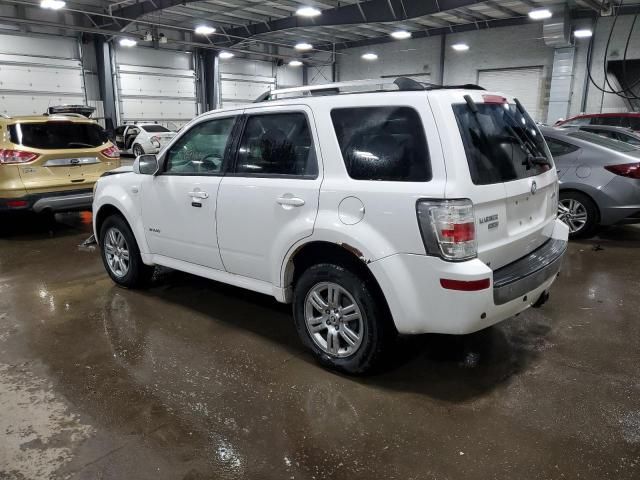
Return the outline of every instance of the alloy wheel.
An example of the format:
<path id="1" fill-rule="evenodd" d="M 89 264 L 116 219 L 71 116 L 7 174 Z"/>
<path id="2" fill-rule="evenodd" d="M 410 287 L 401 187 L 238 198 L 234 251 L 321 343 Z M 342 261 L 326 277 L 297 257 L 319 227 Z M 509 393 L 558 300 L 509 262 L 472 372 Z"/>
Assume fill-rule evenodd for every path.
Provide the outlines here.
<path id="1" fill-rule="evenodd" d="M 341 358 L 350 356 L 357 351 L 363 341 L 364 327 L 362 313 L 356 302 L 350 293 L 338 284 L 331 282 L 323 282 L 315 285 L 308 293 L 306 297 L 304 310 L 306 327 L 315 344 L 324 352 L 332 356 Z"/>
<path id="2" fill-rule="evenodd" d="M 115 276 L 120 278 L 126 276 L 129 270 L 130 262 L 130 253 L 128 245 L 124 236 L 121 231 L 114 227 L 112 227 L 107 230 L 104 243 L 105 257 L 110 270 Z"/>
<path id="3" fill-rule="evenodd" d="M 570 232 L 573 233 L 579 232 L 586 225 L 588 218 L 588 213 L 586 207 L 579 201 L 571 198 L 561 199 L 558 205 L 558 215 L 559 219 L 569 226 Z"/>

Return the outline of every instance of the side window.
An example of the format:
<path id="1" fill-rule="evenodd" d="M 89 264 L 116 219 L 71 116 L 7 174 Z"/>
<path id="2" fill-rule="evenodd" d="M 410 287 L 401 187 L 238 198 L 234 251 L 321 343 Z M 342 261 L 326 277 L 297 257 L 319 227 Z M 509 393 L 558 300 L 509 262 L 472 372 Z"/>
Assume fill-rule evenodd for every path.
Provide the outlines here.
<path id="1" fill-rule="evenodd" d="M 628 117 L 629 123 L 629 128 L 630 128 L 634 130 L 640 130 L 640 118 L 638 117 Z"/>
<path id="2" fill-rule="evenodd" d="M 166 165 L 164 170 L 164 174 L 193 175 L 215 175 L 221 171 L 226 147 L 234 125 L 235 117 L 229 117 L 201 122 L 190 129 L 175 143 L 167 153 Z"/>
<path id="3" fill-rule="evenodd" d="M 357 180 L 411 181 L 412 182 L 431 180 L 431 172 L 428 148 L 422 123 L 418 113 L 411 107 L 355 107 L 353 108 L 340 108 L 332 110 L 331 117 L 346 168 L 350 177 Z"/>
<path id="4" fill-rule="evenodd" d="M 317 178 L 318 170 L 317 161 L 310 130 L 306 115 L 300 111 L 289 113 L 263 114 L 249 116 L 239 145 L 235 173 L 251 175 L 285 175 Z"/>
<path id="5" fill-rule="evenodd" d="M 578 118 L 562 124 L 562 126 L 577 126 L 588 125 L 592 123 L 591 120 L 593 119 L 590 117 L 581 117 L 583 118 Z"/>
<path id="6" fill-rule="evenodd" d="M 554 158 L 571 153 L 579 149 L 578 147 L 553 139 L 547 137 L 545 139 L 551 153 Z"/>

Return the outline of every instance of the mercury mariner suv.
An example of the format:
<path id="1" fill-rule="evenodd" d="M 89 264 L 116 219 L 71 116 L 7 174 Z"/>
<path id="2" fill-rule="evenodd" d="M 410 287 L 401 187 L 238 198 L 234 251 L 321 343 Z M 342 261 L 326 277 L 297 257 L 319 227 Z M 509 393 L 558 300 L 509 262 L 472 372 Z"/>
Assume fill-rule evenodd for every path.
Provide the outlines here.
<path id="1" fill-rule="evenodd" d="M 31 210 L 37 212 L 49 212 L 90 209 L 92 205 L 92 191 L 94 184 L 102 174 L 120 166 L 120 154 L 117 148 L 109 141 L 105 132 L 96 122 L 75 111 L 94 110 L 89 107 L 59 108 L 51 107 L 49 114 L 38 116 L 24 116 L 8 117 L 0 114 L 0 214 L 15 211 Z"/>
<path id="2" fill-rule="evenodd" d="M 292 304 L 295 324 L 301 339 L 323 365 L 357 375 L 381 363 L 385 351 L 396 334 L 444 333 L 464 334 L 480 330 L 545 302 L 567 246 L 568 227 L 557 219 L 558 181 L 551 154 L 534 121 L 517 101 L 472 85 L 449 87 L 425 85 L 403 78 L 375 90 L 350 92 L 347 84 L 334 84 L 272 91 L 246 107 L 211 111 L 191 121 L 160 155 L 140 155 L 129 172 L 106 176 L 97 183 L 94 202 L 94 227 L 106 270 L 116 284 L 133 289 L 146 284 L 157 264 L 273 296 L 279 301 Z"/>

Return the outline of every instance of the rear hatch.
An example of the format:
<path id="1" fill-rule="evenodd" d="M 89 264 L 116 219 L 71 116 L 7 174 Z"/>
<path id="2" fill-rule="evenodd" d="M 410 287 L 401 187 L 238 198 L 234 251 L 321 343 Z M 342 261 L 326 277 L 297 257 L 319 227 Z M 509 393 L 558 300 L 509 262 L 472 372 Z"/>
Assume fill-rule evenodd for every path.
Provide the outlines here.
<path id="1" fill-rule="evenodd" d="M 450 191 L 448 178 L 447 194 L 471 199 L 474 205 L 478 257 L 494 270 L 523 257 L 543 244 L 550 238 L 557 212 L 557 177 L 550 153 L 535 123 L 516 99 L 508 100 L 503 96 L 480 91 L 461 92 L 452 105 L 454 116 L 460 133 L 467 168 L 462 170 L 464 174 L 454 180 L 455 186 Z"/>
<path id="2" fill-rule="evenodd" d="M 44 120 L 21 122 L 9 125 L 10 139 L 16 149 L 37 154 L 36 160 L 19 166 L 20 176 L 28 193 L 39 193 L 89 188 L 103 173 L 119 166 L 119 155 L 116 149 L 108 140 L 105 132 L 97 123 L 76 121 L 62 117 Z"/>

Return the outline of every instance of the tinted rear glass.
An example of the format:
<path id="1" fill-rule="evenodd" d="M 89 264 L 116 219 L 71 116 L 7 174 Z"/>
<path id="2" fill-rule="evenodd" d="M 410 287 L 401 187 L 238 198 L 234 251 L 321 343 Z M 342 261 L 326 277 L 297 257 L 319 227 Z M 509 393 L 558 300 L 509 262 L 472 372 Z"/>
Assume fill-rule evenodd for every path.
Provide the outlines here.
<path id="1" fill-rule="evenodd" d="M 637 147 L 625 142 L 602 136 L 597 134 L 584 131 L 578 131 L 567 134 L 568 136 L 582 140 L 620 152 L 631 152 L 637 150 Z"/>
<path id="2" fill-rule="evenodd" d="M 538 175 L 551 168 L 551 156 L 537 127 L 528 114 L 521 114 L 514 104 L 477 104 L 478 113 L 474 114 L 465 102 L 464 104 L 452 105 L 463 141 L 472 180 L 476 185 L 501 183 Z M 538 157 L 548 164 L 536 164 L 526 159 L 531 157 Z"/>
<path id="3" fill-rule="evenodd" d="M 628 117 L 629 124 L 629 128 L 633 129 L 634 130 L 640 130 L 640 117 Z"/>
<path id="4" fill-rule="evenodd" d="M 148 126 L 142 126 L 142 129 L 150 133 L 157 133 L 170 132 L 170 130 L 162 126 L 158 125 L 150 125 Z"/>
<path id="5" fill-rule="evenodd" d="M 347 171 L 350 177 L 359 180 L 413 181 L 412 182 L 431 180 L 431 172 L 428 149 L 423 126 L 418 113 L 411 107 L 356 107 L 334 109 L 331 113 L 332 120 Z"/>
<path id="6" fill-rule="evenodd" d="M 15 144 L 34 148 L 47 149 L 82 149 L 99 147 L 108 141 L 106 133 L 99 125 L 91 123 L 56 122 L 43 122 L 41 123 L 26 123 L 11 125 L 9 127 L 11 142 Z"/>

